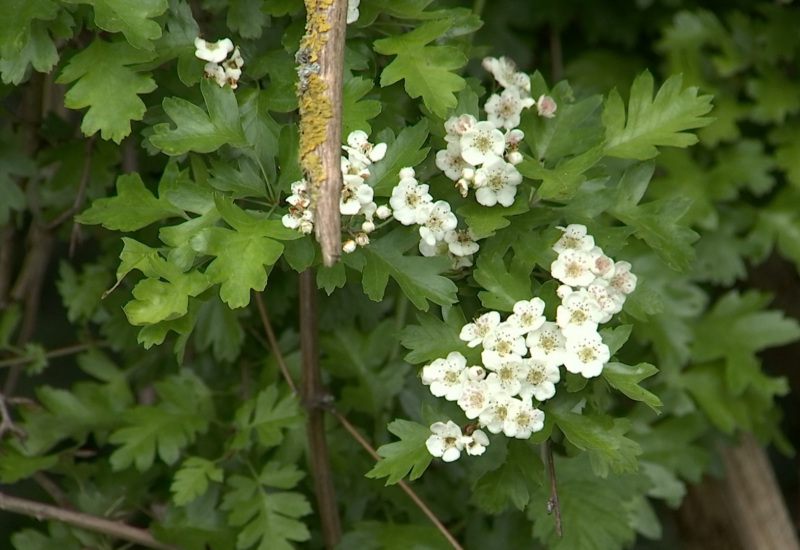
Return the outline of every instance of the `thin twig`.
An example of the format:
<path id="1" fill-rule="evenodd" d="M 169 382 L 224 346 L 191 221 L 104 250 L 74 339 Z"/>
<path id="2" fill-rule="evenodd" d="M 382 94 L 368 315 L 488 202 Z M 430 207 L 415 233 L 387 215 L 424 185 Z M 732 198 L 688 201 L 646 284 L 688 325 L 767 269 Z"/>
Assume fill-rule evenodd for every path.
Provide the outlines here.
<path id="1" fill-rule="evenodd" d="M 47 229 L 51 231 L 57 228 L 70 218 L 82 208 L 89 179 L 93 146 L 96 136 L 96 134 L 89 137 L 85 142 L 84 161 L 82 172 L 77 191 L 72 205 L 65 210 L 47 225 Z"/>
<path id="2" fill-rule="evenodd" d="M 459 543 L 424 502 L 410 487 L 407 483 L 401 480 L 397 483 L 401 488 L 442 534 L 455 550 L 464 550 Z M 380 457 L 374 449 L 345 417 L 327 401 L 323 401 L 326 410 L 336 418 L 356 441 L 377 461 Z M 284 360 L 275 340 L 274 334 L 262 302 L 259 310 L 265 330 L 273 348 L 277 360 L 282 369 L 284 376 L 288 376 Z M 289 376 L 287 380 L 295 393 L 298 393 Z M 260 299 L 260 294 L 256 294 L 256 301 L 258 306 Z"/>
<path id="3" fill-rule="evenodd" d="M 551 495 L 547 502 L 547 510 L 548 514 L 555 512 L 555 523 L 556 533 L 560 538 L 562 535 L 562 524 L 561 515 L 557 492 L 553 454 L 551 441 L 549 438 L 544 445 L 544 450 L 546 457 L 551 490 Z"/>
<path id="4" fill-rule="evenodd" d="M 82 343 L 55 349 L 45 353 L 44 358 L 49 359 L 74 354 L 104 344 L 104 342 L 89 342 L 87 343 Z M 32 360 L 28 357 L 22 356 L 3 360 L 0 360 L 0 368 L 9 366 L 22 365 Z"/>
<path id="5" fill-rule="evenodd" d="M 332 474 L 327 449 L 325 434 L 323 407 L 327 401 L 327 395 L 322 386 L 319 370 L 317 335 L 316 295 L 317 291 L 313 269 L 305 269 L 299 276 L 300 310 L 300 335 L 302 362 L 301 399 L 307 410 L 307 436 L 309 452 L 309 459 L 325 544 L 328 550 L 333 550 L 341 537 L 341 527 Z"/>
<path id="6" fill-rule="evenodd" d="M 64 491 L 43 472 L 40 471 L 33 474 L 32 478 L 53 500 L 61 509 L 72 509 L 73 507 Z"/>
<path id="7" fill-rule="evenodd" d="M 18 438 L 23 440 L 27 434 L 12 421 L 6 402 L 6 397 L 0 392 L 0 440 L 4 436 L 6 432 L 11 432 Z"/>
<path id="8" fill-rule="evenodd" d="M 428 518 L 452 546 L 455 550 L 463 550 L 463 547 L 459 543 L 424 502 L 410 487 L 405 481 L 400 480 L 397 484 L 409 497 Z M 327 409 L 343 426 L 360 445 L 377 461 L 380 457 L 372 446 L 340 412 L 331 405 Z"/>
<path id="9" fill-rule="evenodd" d="M 0 492 L 0 510 L 11 512 L 33 517 L 39 520 L 52 520 L 62 522 L 80 528 L 136 543 L 142 546 L 159 550 L 179 550 L 177 546 L 168 545 L 157 540 L 147 530 L 131 526 L 121 522 L 110 520 L 25 499 L 14 497 Z"/>
<path id="10" fill-rule="evenodd" d="M 262 299 L 261 293 L 254 293 L 256 303 L 261 321 L 268 339 L 270 345 L 275 356 L 282 374 L 286 382 L 294 393 L 298 393 L 298 389 L 289 372 L 279 347 Z"/>
<path id="11" fill-rule="evenodd" d="M 305 0 L 307 15 L 305 34 L 301 40 L 297 56 L 299 81 L 298 86 L 300 125 L 299 159 L 310 189 L 311 207 L 314 214 L 315 233 L 321 247 L 324 265 L 330 266 L 341 256 L 341 228 L 339 202 L 342 187 L 341 158 L 342 87 L 347 0 Z"/>

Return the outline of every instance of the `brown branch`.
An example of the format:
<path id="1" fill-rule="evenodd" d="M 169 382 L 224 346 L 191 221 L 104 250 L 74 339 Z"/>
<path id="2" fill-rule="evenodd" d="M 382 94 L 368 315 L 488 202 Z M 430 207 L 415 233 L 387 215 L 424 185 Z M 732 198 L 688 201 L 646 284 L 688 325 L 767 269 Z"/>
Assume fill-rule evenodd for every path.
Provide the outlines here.
<path id="1" fill-rule="evenodd" d="M 88 342 L 54 349 L 44 354 L 44 358 L 49 359 L 74 354 L 91 348 L 103 344 L 103 342 Z M 30 361 L 30 358 L 26 357 L 17 357 L 9 359 L 0 360 L 0 368 L 10 366 L 22 365 Z"/>
<path id="2" fill-rule="evenodd" d="M 558 499 L 555 475 L 555 470 L 553 457 L 552 444 L 549 438 L 544 444 L 544 454 L 545 452 L 550 483 L 551 493 L 546 505 L 548 514 L 555 512 L 555 522 L 556 534 L 562 538 L 562 526 L 561 513 Z"/>
<path id="3" fill-rule="evenodd" d="M 8 410 L 5 394 L 0 393 L 0 439 L 2 439 L 6 432 L 12 432 L 17 438 L 22 439 L 26 438 L 26 433 L 14 423 Z"/>
<path id="4" fill-rule="evenodd" d="M 317 291 L 313 270 L 307 269 L 299 274 L 300 300 L 300 335 L 302 362 L 301 399 L 307 410 L 307 434 L 310 465 L 322 527 L 323 537 L 327 550 L 333 550 L 341 537 L 341 528 L 332 473 L 329 461 L 325 433 L 323 407 L 329 399 L 322 386 L 319 372 L 317 334 L 316 295 Z"/>
<path id="5" fill-rule="evenodd" d="M 405 481 L 400 480 L 397 484 L 411 499 L 447 540 L 455 550 L 464 550 L 460 544 L 447 529 L 430 509 Z M 372 446 L 340 412 L 332 406 L 328 406 L 328 410 L 343 426 L 351 435 L 376 461 L 380 460 L 380 457 Z"/>
<path id="6" fill-rule="evenodd" d="M 0 231 L 0 309 L 6 308 L 12 276 L 12 268 L 13 264 L 12 260 L 15 248 L 16 230 L 12 219 L 5 224 Z"/>
<path id="7" fill-rule="evenodd" d="M 135 543 L 145 547 L 160 550 L 179 550 L 176 546 L 168 545 L 157 540 L 145 529 L 134 527 L 121 522 L 106 519 L 29 500 L 23 499 L 0 493 L 0 510 L 33 517 L 39 520 L 50 520 L 62 522 L 73 526 Z"/>
<path id="8" fill-rule="evenodd" d="M 297 54 L 299 80 L 298 85 L 300 124 L 300 142 L 299 153 L 300 163 L 309 185 L 311 204 L 315 220 L 315 234 L 321 246 L 323 261 L 326 266 L 332 265 L 341 255 L 341 228 L 339 202 L 342 185 L 341 163 L 342 79 L 346 25 L 347 0 L 305 0 L 307 14 L 306 31 Z"/>
<path id="9" fill-rule="evenodd" d="M 256 303 L 261 321 L 268 339 L 270 345 L 277 361 L 283 377 L 294 393 L 298 393 L 298 390 L 289 372 L 281 352 L 264 305 L 261 293 L 254 293 Z"/>

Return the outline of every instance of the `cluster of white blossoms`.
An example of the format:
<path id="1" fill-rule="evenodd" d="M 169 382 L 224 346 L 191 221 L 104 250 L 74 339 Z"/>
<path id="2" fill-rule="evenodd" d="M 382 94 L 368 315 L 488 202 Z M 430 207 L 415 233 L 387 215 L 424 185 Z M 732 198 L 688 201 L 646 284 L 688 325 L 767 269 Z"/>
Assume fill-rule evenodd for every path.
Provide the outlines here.
<path id="1" fill-rule="evenodd" d="M 476 201 L 485 206 L 502 205 L 506 207 L 513 205 L 518 185 L 522 182 L 522 176 L 514 166 L 524 159 L 518 149 L 524 134 L 518 127 L 522 110 L 536 105 L 539 116 L 553 118 L 556 108 L 554 100 L 548 96 L 541 96 L 537 102 L 530 95 L 530 77 L 525 73 L 517 72 L 514 63 L 505 57 L 499 59 L 488 57 L 483 60 L 483 67 L 492 74 L 503 90 L 500 94 L 492 94 L 484 106 L 488 120 L 479 122 L 473 115 L 465 114 L 448 119 L 445 124 L 447 148 L 436 153 L 436 165 L 449 178 L 454 181 L 461 195 L 466 197 L 471 189 L 475 189 Z"/>
<path id="2" fill-rule="evenodd" d="M 426 445 L 431 454 L 448 462 L 458 459 L 463 450 L 470 455 L 481 455 L 490 441 L 483 430 L 525 440 L 544 427 L 544 413 L 538 408 L 541 403 L 553 397 L 561 377 L 560 367 L 588 378 L 599 376 L 611 355 L 597 330 L 599 324 L 606 323 L 621 310 L 627 295 L 634 290 L 637 281 L 626 261 L 615 262 L 598 247 L 583 225 L 574 224 L 562 229 L 563 235 L 552 247 L 559 255 L 551 265 L 551 275 L 562 283 L 557 291 L 562 303 L 558 306 L 555 323 L 544 316 L 545 302 L 539 298 L 519 301 L 513 305 L 513 313 L 503 321 L 498 311 L 489 311 L 462 327 L 459 337 L 471 348 L 481 346 L 481 364 L 468 366 L 465 356 L 455 351 L 422 368 L 421 379 L 434 395 L 457 403 L 471 421 L 462 433 L 461 428 L 453 422 L 433 424 Z"/>
<path id="3" fill-rule="evenodd" d="M 347 155 L 341 157 L 341 167 L 343 178 L 339 209 L 342 216 L 348 216 L 346 231 L 350 237 L 343 244 L 343 250 L 348 253 L 352 252 L 359 246 L 366 246 L 369 242 L 369 234 L 375 230 L 374 218 L 387 219 L 391 214 L 391 210 L 386 206 L 378 207 L 373 200 L 374 195 L 373 188 L 365 181 L 370 175 L 369 166 L 381 160 L 386 155 L 387 147 L 386 143 L 371 144 L 365 132 L 358 130 L 348 134 L 347 145 L 342 146 Z M 309 207 L 311 203 L 307 181 L 303 179 L 291 184 L 292 193 L 286 200 L 289 205 L 288 213 L 282 217 L 282 222 L 285 227 L 298 230 L 309 235 L 313 229 L 313 214 Z M 363 220 L 355 216 L 363 216 Z"/>
<path id="4" fill-rule="evenodd" d="M 199 37 L 193 42 L 196 48 L 195 56 L 207 62 L 204 68 L 205 76 L 216 81 L 221 88 L 227 83 L 235 90 L 238 86 L 238 82 L 242 74 L 242 67 L 244 63 L 239 48 L 234 46 L 231 40 L 226 38 L 216 42 L 208 42 Z M 230 59 L 227 54 L 231 54 Z"/>
<path id="5" fill-rule="evenodd" d="M 448 202 L 443 200 L 434 201 L 429 191 L 429 185 L 418 182 L 414 169 L 406 167 L 399 172 L 400 181 L 393 189 L 389 203 L 392 209 L 393 217 L 403 225 L 419 225 L 420 242 L 419 249 L 423 256 L 447 255 L 451 260 L 453 269 L 472 266 L 472 255 L 480 249 L 470 229 L 457 229 L 458 221 Z"/>

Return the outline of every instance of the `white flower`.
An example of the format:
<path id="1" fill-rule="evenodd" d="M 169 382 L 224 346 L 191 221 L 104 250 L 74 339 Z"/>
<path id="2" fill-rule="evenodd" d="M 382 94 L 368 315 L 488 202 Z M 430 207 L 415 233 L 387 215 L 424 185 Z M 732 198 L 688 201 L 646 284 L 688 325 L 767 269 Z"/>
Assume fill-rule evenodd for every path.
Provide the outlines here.
<path id="1" fill-rule="evenodd" d="M 631 272 L 631 264 L 625 261 L 619 261 L 614 264 L 613 275 L 610 280 L 611 287 L 624 295 L 627 295 L 634 291 L 636 287 L 637 279 L 636 275 Z"/>
<path id="2" fill-rule="evenodd" d="M 585 289 L 580 289 L 564 297 L 561 305 L 557 307 L 556 321 L 565 337 L 569 339 L 571 334 L 587 331 L 592 332 L 596 331 L 598 324 L 603 320 L 605 313 L 595 298 Z"/>
<path id="3" fill-rule="evenodd" d="M 440 200 L 435 203 L 428 203 L 421 205 L 417 211 L 418 215 L 416 222 L 420 225 L 419 231 L 420 237 L 430 245 L 435 245 L 438 241 L 443 241 L 446 232 L 455 229 L 457 225 L 457 219 L 454 213 L 451 212 L 451 207 L 448 202 Z"/>
<path id="4" fill-rule="evenodd" d="M 602 341 L 600 334 L 596 332 L 585 332 L 574 338 L 568 336 L 566 344 L 566 353 L 564 359 L 564 365 L 569 372 L 580 374 L 587 378 L 595 377 L 600 375 L 604 365 L 610 358 L 610 353 L 609 349 Z"/>
<path id="5" fill-rule="evenodd" d="M 500 366 L 505 360 L 520 360 L 527 352 L 524 338 L 518 334 L 514 326 L 505 322 L 499 324 L 487 334 L 483 341 L 482 362 L 487 369 L 494 370 Z"/>
<path id="6" fill-rule="evenodd" d="M 526 334 L 541 327 L 546 320 L 543 314 L 545 303 L 541 298 L 536 297 L 528 301 L 524 300 L 516 302 L 513 307 L 514 313 L 508 317 L 506 322 L 518 328 L 520 334 Z"/>
<path id="7" fill-rule="evenodd" d="M 228 55 L 234 48 L 232 41 L 228 37 L 217 42 L 208 42 L 198 36 L 194 42 L 196 49 L 195 56 L 200 59 L 213 63 L 220 63 L 226 59 Z"/>
<path id="8" fill-rule="evenodd" d="M 444 125 L 446 132 L 445 140 L 448 142 L 453 142 L 458 143 L 462 135 L 476 124 L 477 120 L 474 116 L 467 114 L 463 114 L 457 117 L 452 117 L 445 122 Z"/>
<path id="9" fill-rule="evenodd" d="M 456 256 L 468 256 L 477 252 L 480 247 L 474 239 L 471 228 L 457 230 L 451 230 L 446 233 L 443 240 L 448 244 L 449 252 Z"/>
<path id="10" fill-rule="evenodd" d="M 486 57 L 482 62 L 483 68 L 492 74 L 497 82 L 505 88 L 516 88 L 522 92 L 530 93 L 530 79 L 528 75 L 516 71 L 516 66 L 514 62 L 506 57 L 496 58 Z"/>
<path id="11" fill-rule="evenodd" d="M 557 365 L 548 364 L 546 361 L 539 359 L 526 358 L 522 360 L 527 369 L 525 376 L 522 380 L 521 387 L 519 391 L 520 398 L 525 399 L 535 398 L 540 402 L 544 401 L 553 397 L 556 392 L 555 384 L 560 381 L 560 371 Z"/>
<path id="12" fill-rule="evenodd" d="M 486 121 L 482 121 L 475 124 L 461 136 L 459 143 L 461 150 L 461 156 L 465 161 L 474 166 L 480 165 L 489 158 L 498 157 L 502 156 L 505 146 L 505 139 L 503 133 L 498 130 L 491 122 Z"/>
<path id="13" fill-rule="evenodd" d="M 467 369 L 467 376 L 470 381 L 479 381 L 485 379 L 486 375 L 486 371 L 483 367 L 479 366 L 472 366 Z"/>
<path id="14" fill-rule="evenodd" d="M 508 437 L 513 437 L 521 439 L 526 439 L 530 437 L 533 432 L 537 432 L 542 430 L 544 426 L 544 412 L 534 408 L 528 400 L 513 400 L 510 405 L 509 409 L 509 413 L 504 424 L 503 433 Z"/>
<path id="15" fill-rule="evenodd" d="M 530 351 L 531 358 L 545 361 L 547 365 L 556 367 L 562 364 L 565 352 L 565 346 L 566 340 L 560 329 L 554 322 L 546 321 L 540 328 L 527 334 L 526 343 Z"/>
<path id="16" fill-rule="evenodd" d="M 466 360 L 462 354 L 458 352 L 450 352 L 446 359 L 437 359 L 423 368 L 421 376 L 422 383 L 429 386 L 432 394 L 437 397 L 443 397 L 449 401 L 455 401 L 459 399 L 463 386 L 470 381 L 467 375 Z"/>
<path id="17" fill-rule="evenodd" d="M 517 395 L 521 388 L 521 379 L 527 374 L 523 364 L 522 359 L 512 358 L 500 362 L 486 378 L 486 382 L 491 392 L 504 392 L 511 396 Z"/>
<path id="18" fill-rule="evenodd" d="M 587 252 L 572 249 L 568 249 L 560 253 L 555 261 L 552 262 L 550 269 L 552 276 L 566 285 L 575 286 L 587 286 L 593 282 L 596 277 L 591 271 L 592 261 L 592 256 Z"/>
<path id="19" fill-rule="evenodd" d="M 423 256 L 428 257 L 441 256 L 446 255 L 448 251 L 446 243 L 442 241 L 438 241 L 431 245 L 423 239 L 421 239 L 418 246 L 420 252 Z"/>
<path id="20" fill-rule="evenodd" d="M 373 221 L 369 219 L 362 223 L 361 228 L 363 232 L 368 234 L 374 231 L 375 229 L 375 225 Z"/>
<path id="21" fill-rule="evenodd" d="M 447 424 L 441 422 L 437 422 L 431 425 L 430 429 L 432 434 L 426 441 L 426 446 L 430 454 L 435 457 L 441 457 L 444 462 L 452 462 L 458 459 L 464 447 L 463 435 L 459 426 L 452 421 L 448 421 Z"/>
<path id="22" fill-rule="evenodd" d="M 476 192 L 476 198 L 479 203 L 485 206 L 493 206 L 498 203 L 506 207 L 513 205 L 516 192 L 516 188 L 522 180 L 522 176 L 512 164 L 508 163 L 500 157 L 488 157 L 485 164 L 475 172 L 475 184 L 478 188 Z"/>
<path id="23" fill-rule="evenodd" d="M 589 251 L 592 261 L 590 268 L 595 275 L 599 277 L 609 277 L 613 276 L 614 270 L 614 262 L 611 258 L 604 254 L 603 250 L 600 247 L 596 246 Z"/>
<path id="24" fill-rule="evenodd" d="M 357 246 L 356 242 L 354 240 L 350 239 L 350 240 L 345 241 L 342 246 L 343 251 L 348 254 L 353 252 L 356 250 Z"/>
<path id="25" fill-rule="evenodd" d="M 600 324 L 609 322 L 613 315 L 621 311 L 625 300 L 625 296 L 613 289 L 610 285 L 609 280 L 598 278 L 586 288 L 586 293 L 594 299 L 600 307 L 604 314 L 602 319 L 598 321 Z"/>
<path id="26" fill-rule="evenodd" d="M 536 103 L 537 110 L 539 115 L 545 118 L 554 118 L 557 106 L 553 98 L 549 96 L 545 95 L 541 95 Z"/>
<path id="27" fill-rule="evenodd" d="M 489 392 L 484 380 L 479 381 L 471 381 L 464 385 L 460 396 L 456 403 L 461 407 L 468 419 L 472 420 L 478 417 L 489 405 Z"/>
<path id="28" fill-rule="evenodd" d="M 358 19 L 360 14 L 359 11 L 360 0 L 348 0 L 346 20 L 346 23 L 349 24 L 355 23 Z"/>
<path id="29" fill-rule="evenodd" d="M 413 167 L 404 167 L 399 171 L 398 176 L 400 180 L 408 179 L 411 178 L 415 178 L 415 171 Z"/>
<path id="30" fill-rule="evenodd" d="M 221 87 L 223 87 L 227 81 L 224 69 L 218 64 L 209 62 L 205 64 L 204 69 L 204 74 L 206 78 L 212 79 Z"/>
<path id="31" fill-rule="evenodd" d="M 499 313 L 495 311 L 490 311 L 475 319 L 473 322 L 463 326 L 460 332 L 459 338 L 468 342 L 468 347 L 473 348 L 481 344 L 488 333 L 500 324 L 501 318 Z"/>
<path id="32" fill-rule="evenodd" d="M 570 250 L 574 250 L 586 252 L 592 251 L 595 246 L 594 239 L 591 235 L 587 235 L 587 230 L 586 226 L 579 224 L 571 224 L 566 227 L 559 227 L 563 232 L 561 237 L 552 247 L 553 250 L 560 253 Z"/>
<path id="33" fill-rule="evenodd" d="M 461 151 L 458 142 L 452 142 L 448 144 L 447 149 L 438 151 L 436 155 L 436 166 L 451 180 L 456 181 L 461 178 L 464 168 L 470 167 L 461 156 Z"/>
<path id="34" fill-rule="evenodd" d="M 340 213 L 343 215 L 353 215 L 358 214 L 364 206 L 372 202 L 374 193 L 372 188 L 368 185 L 363 183 L 363 179 L 358 176 L 343 175 L 344 183 L 340 197 Z"/>
<path id="35" fill-rule="evenodd" d="M 491 396 L 489 404 L 479 416 L 479 421 L 482 427 L 486 428 L 490 432 L 494 434 L 500 433 L 508 416 L 509 409 L 513 398 L 509 395 L 503 392 L 493 392 Z"/>
<path id="36" fill-rule="evenodd" d="M 310 234 L 313 229 L 313 216 L 312 211 L 298 208 L 290 208 L 288 213 L 282 217 L 282 224 L 289 229 L 296 229 L 305 234 Z"/>
<path id="37" fill-rule="evenodd" d="M 404 225 L 409 225 L 416 224 L 421 206 L 432 202 L 432 197 L 428 192 L 428 185 L 424 184 L 419 184 L 412 178 L 403 178 L 398 185 L 393 188 L 391 197 L 389 202 L 392 209 L 394 218 Z"/>
<path id="38" fill-rule="evenodd" d="M 378 206 L 375 214 L 380 220 L 384 220 L 388 218 L 393 214 L 391 208 L 385 205 L 380 205 L 382 206 Z"/>
<path id="39" fill-rule="evenodd" d="M 385 155 L 387 150 L 387 146 L 384 142 L 374 145 L 369 143 L 367 134 L 361 130 L 357 130 L 350 133 L 347 138 L 348 145 L 342 148 L 348 152 L 350 160 L 356 162 L 365 167 L 382 159 Z"/>
<path id="40" fill-rule="evenodd" d="M 520 124 L 520 115 L 523 109 L 531 107 L 536 102 L 531 98 L 522 98 L 518 89 L 513 87 L 505 89 L 500 95 L 494 93 L 485 104 L 485 109 L 488 116 L 488 120 L 498 128 L 505 128 L 508 130 L 515 128 Z"/>
<path id="41" fill-rule="evenodd" d="M 517 151 L 512 151 L 506 154 L 506 158 L 509 163 L 513 165 L 520 164 L 524 159 L 521 153 Z"/>
<path id="42" fill-rule="evenodd" d="M 476 428 L 471 435 L 465 435 L 462 440 L 463 446 L 468 455 L 475 456 L 482 455 L 489 444 L 489 440 L 487 435 L 482 431 Z"/>
<path id="43" fill-rule="evenodd" d="M 370 240 L 368 236 L 365 232 L 359 232 L 355 235 L 354 239 L 357 245 L 362 247 L 365 246 L 369 244 Z"/>

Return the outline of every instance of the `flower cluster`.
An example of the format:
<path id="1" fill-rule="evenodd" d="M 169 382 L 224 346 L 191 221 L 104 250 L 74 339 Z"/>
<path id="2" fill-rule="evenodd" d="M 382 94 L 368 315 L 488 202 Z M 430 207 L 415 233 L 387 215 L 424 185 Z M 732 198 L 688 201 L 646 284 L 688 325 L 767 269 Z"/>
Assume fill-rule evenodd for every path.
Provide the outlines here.
<path id="1" fill-rule="evenodd" d="M 341 191 L 339 208 L 342 215 L 351 217 L 347 226 L 355 224 L 354 228 L 345 228 L 350 238 L 343 243 L 343 250 L 348 253 L 354 251 L 357 246 L 366 246 L 369 242 L 369 233 L 375 230 L 374 218 L 387 219 L 392 213 L 387 206 L 378 207 L 373 200 L 374 193 L 372 187 L 365 181 L 370 175 L 369 168 L 373 163 L 382 160 L 388 149 L 386 143 L 371 144 L 366 133 L 359 130 L 351 133 L 347 138 L 347 145 L 342 146 L 347 155 L 341 157 L 341 167 L 343 178 L 343 186 Z M 313 215 L 310 209 L 310 199 L 307 180 L 303 179 L 291 184 L 292 194 L 286 199 L 290 210 L 282 219 L 283 226 L 309 234 L 313 229 Z M 363 216 L 365 220 L 355 220 L 355 216 Z"/>
<path id="2" fill-rule="evenodd" d="M 518 149 L 520 141 L 524 138 L 524 134 L 518 127 L 522 110 L 536 105 L 538 113 L 542 116 L 552 117 L 556 108 L 553 98 L 542 96 L 538 102 L 530 97 L 530 79 L 528 75 L 517 71 L 513 62 L 504 57 L 499 59 L 489 57 L 483 60 L 484 67 L 504 89 L 501 93 L 490 96 L 485 105 L 488 121 L 478 121 L 473 115 L 465 114 L 451 118 L 445 122 L 447 148 L 436 153 L 436 165 L 449 178 L 454 181 L 461 195 L 466 197 L 470 189 L 475 189 L 476 200 L 482 205 L 491 206 L 498 204 L 508 207 L 514 202 L 517 186 L 522 182 L 522 176 L 514 166 L 522 161 L 522 156 Z"/>
<path id="3" fill-rule="evenodd" d="M 430 186 L 417 182 L 413 168 L 403 168 L 399 174 L 400 181 L 393 189 L 389 203 L 392 209 L 393 217 L 402 224 L 407 226 L 415 224 L 419 225 L 420 242 L 419 247 L 422 256 L 449 255 L 454 269 L 472 266 L 472 255 L 480 249 L 470 229 L 457 229 L 457 219 L 448 202 L 443 200 L 434 201 L 428 191 Z"/>
<path id="4" fill-rule="evenodd" d="M 204 68 L 205 76 L 216 81 L 221 88 L 227 83 L 235 90 L 238 86 L 238 81 L 242 74 L 242 68 L 244 61 L 238 47 L 235 47 L 230 39 L 226 38 L 214 43 L 208 42 L 198 36 L 194 42 L 196 49 L 195 56 L 207 62 Z M 229 59 L 227 55 L 233 52 Z"/>
<path id="5" fill-rule="evenodd" d="M 472 422 L 465 429 L 469 434 L 463 435 L 460 428 L 452 422 L 434 424 L 426 446 L 432 455 L 450 461 L 458 459 L 462 450 L 472 455 L 482 454 L 489 440 L 479 428 L 510 437 L 525 439 L 544 427 L 544 415 L 538 405 L 554 396 L 561 377 L 560 367 L 588 378 L 598 376 L 611 355 L 597 330 L 598 325 L 607 322 L 620 311 L 627 295 L 634 290 L 637 281 L 626 261 L 615 262 L 595 245 L 585 226 L 574 224 L 562 229 L 563 235 L 552 247 L 559 255 L 550 267 L 553 277 L 563 283 L 557 291 L 561 300 L 554 322 L 544 316 L 545 302 L 539 298 L 519 301 L 512 306 L 513 313 L 503 321 L 498 311 L 488 311 L 462 327 L 459 336 L 470 348 L 481 347 L 481 364 L 469 366 L 465 357 L 457 350 L 423 367 L 420 379 L 435 396 L 456 402 Z"/>

